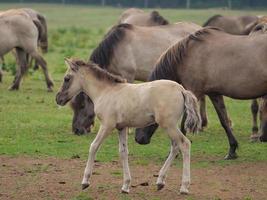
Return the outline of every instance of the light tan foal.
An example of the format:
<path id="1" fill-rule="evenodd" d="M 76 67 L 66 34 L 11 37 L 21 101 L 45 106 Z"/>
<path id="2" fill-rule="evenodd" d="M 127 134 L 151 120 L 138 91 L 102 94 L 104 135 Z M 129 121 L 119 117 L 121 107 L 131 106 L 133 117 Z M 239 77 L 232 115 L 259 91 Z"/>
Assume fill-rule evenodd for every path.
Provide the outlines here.
<path id="1" fill-rule="evenodd" d="M 92 174 L 95 157 L 98 150 L 103 141 L 115 128 L 119 130 L 119 149 L 123 167 L 123 181 L 122 192 L 128 193 L 130 188 L 131 178 L 128 162 L 128 150 L 127 141 L 128 127 L 143 127 L 156 121 L 166 132 L 171 140 L 171 148 L 170 153 L 165 163 L 161 169 L 157 181 L 157 185 L 159 190 L 163 188 L 165 184 L 166 173 L 174 159 L 180 150 L 183 156 L 183 169 L 182 182 L 180 192 L 184 194 L 188 193 L 190 182 L 190 142 L 181 132 L 177 127 L 177 123 L 185 111 L 187 115 L 185 126 L 190 131 L 197 131 L 200 126 L 200 118 L 197 107 L 197 101 L 194 95 L 175 82 L 166 80 L 162 80 L 138 84 L 125 83 L 125 81 L 119 77 L 113 75 L 91 63 L 87 64 L 78 60 L 65 60 L 69 68 L 65 76 L 63 84 L 57 95 L 56 100 L 59 105 L 64 105 L 74 96 L 83 91 L 91 98 L 95 106 L 95 112 L 100 121 L 100 128 L 95 139 L 90 145 L 89 155 L 82 182 L 82 189 L 87 188 L 90 184 L 89 180 Z"/>

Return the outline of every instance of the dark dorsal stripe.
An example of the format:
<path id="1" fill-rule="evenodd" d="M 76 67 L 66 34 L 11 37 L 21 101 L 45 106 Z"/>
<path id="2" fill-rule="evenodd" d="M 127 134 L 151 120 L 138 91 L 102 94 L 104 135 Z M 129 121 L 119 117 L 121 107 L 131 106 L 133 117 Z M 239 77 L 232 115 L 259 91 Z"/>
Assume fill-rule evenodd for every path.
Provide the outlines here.
<path id="1" fill-rule="evenodd" d="M 177 71 L 177 67 L 181 66 L 183 62 L 183 60 L 186 56 L 188 50 L 189 44 L 189 43 L 198 42 L 204 41 L 206 35 L 210 34 L 212 30 L 216 30 L 220 31 L 220 29 L 213 27 L 208 27 L 197 31 L 172 46 L 164 53 L 161 56 L 149 77 L 149 81 L 157 80 L 162 79 L 166 79 L 175 81 L 179 83 L 181 83 L 181 81 Z"/>
<path id="2" fill-rule="evenodd" d="M 218 18 L 222 17 L 222 15 L 215 15 L 213 16 L 206 21 L 203 25 L 203 27 L 209 26 L 210 23 Z"/>
<path id="3" fill-rule="evenodd" d="M 151 19 L 156 23 L 160 25 L 168 25 L 169 24 L 168 20 L 167 20 L 158 13 L 158 11 L 152 11 L 151 14 Z"/>
<path id="4" fill-rule="evenodd" d="M 103 40 L 102 40 L 98 46 L 92 53 L 89 60 L 97 64 L 98 64 L 98 66 L 104 69 L 107 69 L 113 57 L 115 49 L 120 42 L 124 39 L 126 31 L 131 29 L 134 27 L 130 24 L 129 24 L 123 23 L 125 24 L 121 24 L 113 26 L 109 32 L 105 35 Z"/>

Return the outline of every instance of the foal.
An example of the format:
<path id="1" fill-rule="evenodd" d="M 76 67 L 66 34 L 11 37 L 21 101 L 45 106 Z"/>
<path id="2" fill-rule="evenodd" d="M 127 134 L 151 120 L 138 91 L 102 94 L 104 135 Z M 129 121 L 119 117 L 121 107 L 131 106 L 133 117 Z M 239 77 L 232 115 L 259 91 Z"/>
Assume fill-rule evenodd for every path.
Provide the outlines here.
<path id="1" fill-rule="evenodd" d="M 87 164 L 84 173 L 82 184 L 83 189 L 87 188 L 90 184 L 89 179 L 91 177 L 96 153 L 105 138 L 116 128 L 119 132 L 119 150 L 123 168 L 123 180 L 122 193 L 129 193 L 131 179 L 128 162 L 128 152 L 127 141 L 128 127 L 143 127 L 156 121 L 167 133 L 171 140 L 171 148 L 170 153 L 165 163 L 161 169 L 157 181 L 158 190 L 162 189 L 165 184 L 166 173 L 172 162 L 180 150 L 183 156 L 183 169 L 182 182 L 180 192 L 187 195 L 190 182 L 190 142 L 181 132 L 177 127 L 177 123 L 185 111 L 187 115 L 185 125 L 188 130 L 194 132 L 200 128 L 201 120 L 198 111 L 196 98 L 191 92 L 186 90 L 180 85 L 172 81 L 164 80 L 138 84 L 134 84 L 126 83 L 124 79 L 111 74 L 92 63 L 87 64 L 82 61 L 66 59 L 66 63 L 69 67 L 62 86 L 56 97 L 57 104 L 64 105 L 80 92 L 86 93 L 92 100 L 95 106 L 95 113 L 100 121 L 100 128 L 95 139 L 91 144 Z"/>

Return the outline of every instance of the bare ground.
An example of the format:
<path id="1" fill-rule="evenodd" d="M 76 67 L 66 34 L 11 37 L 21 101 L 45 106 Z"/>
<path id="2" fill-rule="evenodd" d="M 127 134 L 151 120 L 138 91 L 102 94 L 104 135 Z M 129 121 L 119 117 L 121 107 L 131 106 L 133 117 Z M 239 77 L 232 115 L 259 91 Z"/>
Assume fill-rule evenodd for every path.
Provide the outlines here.
<path id="1" fill-rule="evenodd" d="M 80 184 L 84 168 L 86 161 L 78 159 L 71 159 L 67 160 L 52 158 L 46 158 L 16 157 L 0 156 L 0 200 L 28 200 L 51 199 L 107 199 L 111 200 L 116 199 L 165 199 L 169 200 L 178 199 L 195 199 L 199 200 L 204 199 L 249 199 L 262 200 L 267 199 L 267 162 L 247 163 L 235 164 L 227 166 L 213 166 L 206 168 L 200 168 L 192 169 L 192 184 L 190 188 L 190 195 L 184 196 L 179 194 L 179 187 L 181 180 L 181 170 L 174 166 L 169 170 L 165 188 L 160 191 L 156 191 L 156 175 L 160 169 L 159 165 L 151 164 L 143 166 L 130 164 L 132 177 L 132 187 L 129 195 L 119 194 L 122 181 L 122 170 L 119 162 L 103 163 L 97 162 L 95 167 L 94 174 L 91 180 L 91 187 L 82 193 Z M 140 183 L 145 183 L 149 186 L 141 186 Z"/>

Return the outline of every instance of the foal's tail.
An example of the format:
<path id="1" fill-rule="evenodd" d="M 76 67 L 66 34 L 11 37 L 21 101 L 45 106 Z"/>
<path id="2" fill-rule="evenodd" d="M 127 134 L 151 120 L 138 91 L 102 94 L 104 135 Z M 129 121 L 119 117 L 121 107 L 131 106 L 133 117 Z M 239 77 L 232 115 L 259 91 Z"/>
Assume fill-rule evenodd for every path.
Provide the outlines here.
<path id="1" fill-rule="evenodd" d="M 187 90 L 183 90 L 182 92 L 184 99 L 185 103 L 184 104 L 185 106 L 186 118 L 184 126 L 187 131 L 195 133 L 196 132 L 201 129 L 201 118 L 199 112 L 197 99 L 193 93 Z"/>

